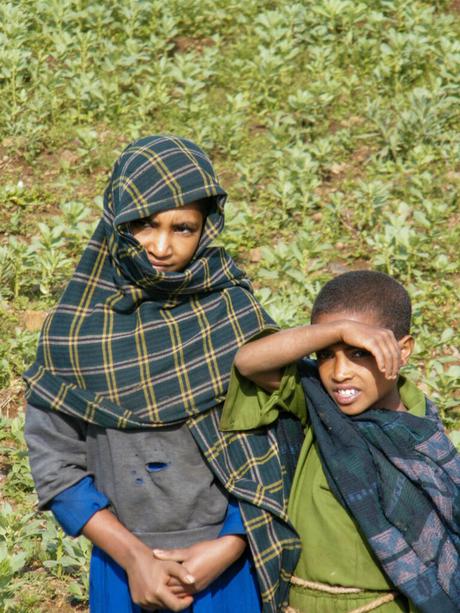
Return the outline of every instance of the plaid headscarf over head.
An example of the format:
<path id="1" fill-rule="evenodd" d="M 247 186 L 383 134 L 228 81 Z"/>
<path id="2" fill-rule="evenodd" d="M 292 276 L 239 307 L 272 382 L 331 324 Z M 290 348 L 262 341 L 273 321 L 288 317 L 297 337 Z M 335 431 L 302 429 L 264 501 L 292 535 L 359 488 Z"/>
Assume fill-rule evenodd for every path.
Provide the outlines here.
<path id="1" fill-rule="evenodd" d="M 210 466 L 228 491 L 247 502 L 242 505 L 258 571 L 266 611 L 275 611 L 281 566 L 290 572 L 295 564 L 298 545 L 295 533 L 285 524 L 287 500 L 278 469 L 276 440 L 249 434 L 221 433 L 218 428 L 218 411 L 226 393 L 232 364 L 237 349 L 252 337 L 275 326 L 254 298 L 250 283 L 223 248 L 208 246 L 223 228 L 226 193 L 219 184 L 209 160 L 201 149 L 188 140 L 169 136 L 154 136 L 140 139 L 127 147 L 116 163 L 104 196 L 103 215 L 58 305 L 46 320 L 41 334 L 36 361 L 24 375 L 29 403 L 38 408 L 59 411 L 103 427 L 123 429 L 160 426 L 186 421 Z M 208 214 L 197 251 L 187 267 L 181 272 L 159 272 L 153 268 L 144 249 L 130 232 L 129 222 L 204 199 L 211 198 L 213 203 Z"/>
<path id="2" fill-rule="evenodd" d="M 105 427 L 122 428 L 170 424 L 207 411 L 223 400 L 234 355 L 238 347 L 248 338 L 273 324 L 252 296 L 250 283 L 223 248 L 209 247 L 209 243 L 223 228 L 223 207 L 226 196 L 205 153 L 190 141 L 171 137 L 148 137 L 131 144 L 117 161 L 105 192 L 103 216 L 63 296 L 43 328 L 36 362 L 26 374 L 29 402 L 35 406 L 59 410 Z M 195 257 L 182 272 L 159 272 L 150 264 L 146 252 L 130 232 L 129 222 L 209 197 L 214 199 Z"/>

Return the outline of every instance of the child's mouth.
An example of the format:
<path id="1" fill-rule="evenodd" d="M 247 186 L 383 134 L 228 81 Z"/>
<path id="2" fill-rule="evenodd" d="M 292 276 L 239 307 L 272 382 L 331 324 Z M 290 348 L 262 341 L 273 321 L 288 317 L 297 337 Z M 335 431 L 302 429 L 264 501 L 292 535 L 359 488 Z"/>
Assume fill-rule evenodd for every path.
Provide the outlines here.
<path id="1" fill-rule="evenodd" d="M 149 257 L 149 260 L 152 265 L 156 269 L 160 272 L 167 272 L 170 270 L 171 266 L 172 265 L 161 262 L 158 262 L 152 258 Z"/>
<path id="2" fill-rule="evenodd" d="M 360 392 L 357 388 L 342 388 L 333 390 L 333 395 L 338 405 L 348 405 L 354 402 L 358 396 Z"/>

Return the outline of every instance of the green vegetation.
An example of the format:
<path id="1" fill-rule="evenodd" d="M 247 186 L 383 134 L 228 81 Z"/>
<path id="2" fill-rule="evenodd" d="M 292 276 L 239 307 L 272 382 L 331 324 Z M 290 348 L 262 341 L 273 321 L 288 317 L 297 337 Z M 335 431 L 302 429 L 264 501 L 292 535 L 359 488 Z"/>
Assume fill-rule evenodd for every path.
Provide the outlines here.
<path id="1" fill-rule="evenodd" d="M 306 0 L 302 2 L 257 0 L 127 0 L 90 2 L 86 0 L 18 0 L 0 5 L 0 334 L 0 483 L 0 611 L 21 612 L 86 610 L 86 541 L 65 539 L 50 516 L 38 516 L 22 435 L 21 371 L 33 360 L 40 322 L 59 296 L 97 219 L 104 185 L 112 162 L 129 141 L 142 134 L 167 132 L 187 136 L 206 148 L 230 194 L 223 242 L 252 277 L 258 296 L 279 324 L 289 325 L 307 321 L 313 297 L 322 283 L 338 272 L 365 267 L 392 273 L 409 288 L 415 304 L 414 329 L 418 349 L 408 373 L 438 402 L 447 427 L 453 431 L 460 423 L 459 291 L 460 83 L 460 3 L 451 1 L 389 0 Z M 453 432 L 453 440 L 460 446 L 460 434 Z"/>

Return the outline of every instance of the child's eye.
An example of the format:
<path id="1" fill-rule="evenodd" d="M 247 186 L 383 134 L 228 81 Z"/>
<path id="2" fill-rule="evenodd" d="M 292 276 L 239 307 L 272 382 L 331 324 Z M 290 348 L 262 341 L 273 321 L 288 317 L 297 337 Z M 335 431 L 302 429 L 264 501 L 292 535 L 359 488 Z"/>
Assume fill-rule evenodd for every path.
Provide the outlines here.
<path id="1" fill-rule="evenodd" d="M 140 218 L 142 219 L 135 220 L 131 222 L 131 229 L 138 230 L 152 227 L 152 221 L 148 218 Z"/>
<path id="2" fill-rule="evenodd" d="M 356 358 L 362 358 L 371 356 L 372 354 L 368 351 L 364 349 L 357 348 L 352 351 L 352 356 Z"/>
<path id="3" fill-rule="evenodd" d="M 195 232 L 195 228 L 190 226 L 190 225 L 183 223 L 185 224 L 178 224 L 174 226 L 174 230 L 177 232 L 186 234 Z"/>
<path id="4" fill-rule="evenodd" d="M 331 358 L 332 354 L 333 353 L 329 350 L 326 349 L 318 351 L 317 350 L 316 355 L 317 361 L 323 361 L 327 359 Z"/>

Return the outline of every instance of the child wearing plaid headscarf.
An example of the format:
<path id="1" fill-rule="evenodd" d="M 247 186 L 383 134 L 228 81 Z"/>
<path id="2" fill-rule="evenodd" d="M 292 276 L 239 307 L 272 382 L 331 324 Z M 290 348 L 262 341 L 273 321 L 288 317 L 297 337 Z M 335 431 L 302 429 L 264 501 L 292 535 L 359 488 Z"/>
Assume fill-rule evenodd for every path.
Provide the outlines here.
<path id="1" fill-rule="evenodd" d="M 280 569 L 292 569 L 299 551 L 298 539 L 287 521 L 285 489 L 263 487 L 264 481 L 283 483 L 276 459 L 276 439 L 221 433 L 218 427 L 220 409 L 226 393 L 233 358 L 239 345 L 275 326 L 254 298 L 249 282 L 223 248 L 209 246 L 223 228 L 225 194 L 205 153 L 190 140 L 169 136 L 142 138 L 128 146 L 116 163 L 104 197 L 104 213 L 60 301 L 44 323 L 36 360 L 24 376 L 27 386 L 26 437 L 41 509 L 50 509 L 68 535 L 84 534 L 94 543 L 90 576 L 90 606 L 92 613 L 138 613 L 143 609 L 192 610 L 196 613 L 223 613 L 237 609 L 242 613 L 255 613 L 261 609 L 274 613 L 278 606 Z"/>

